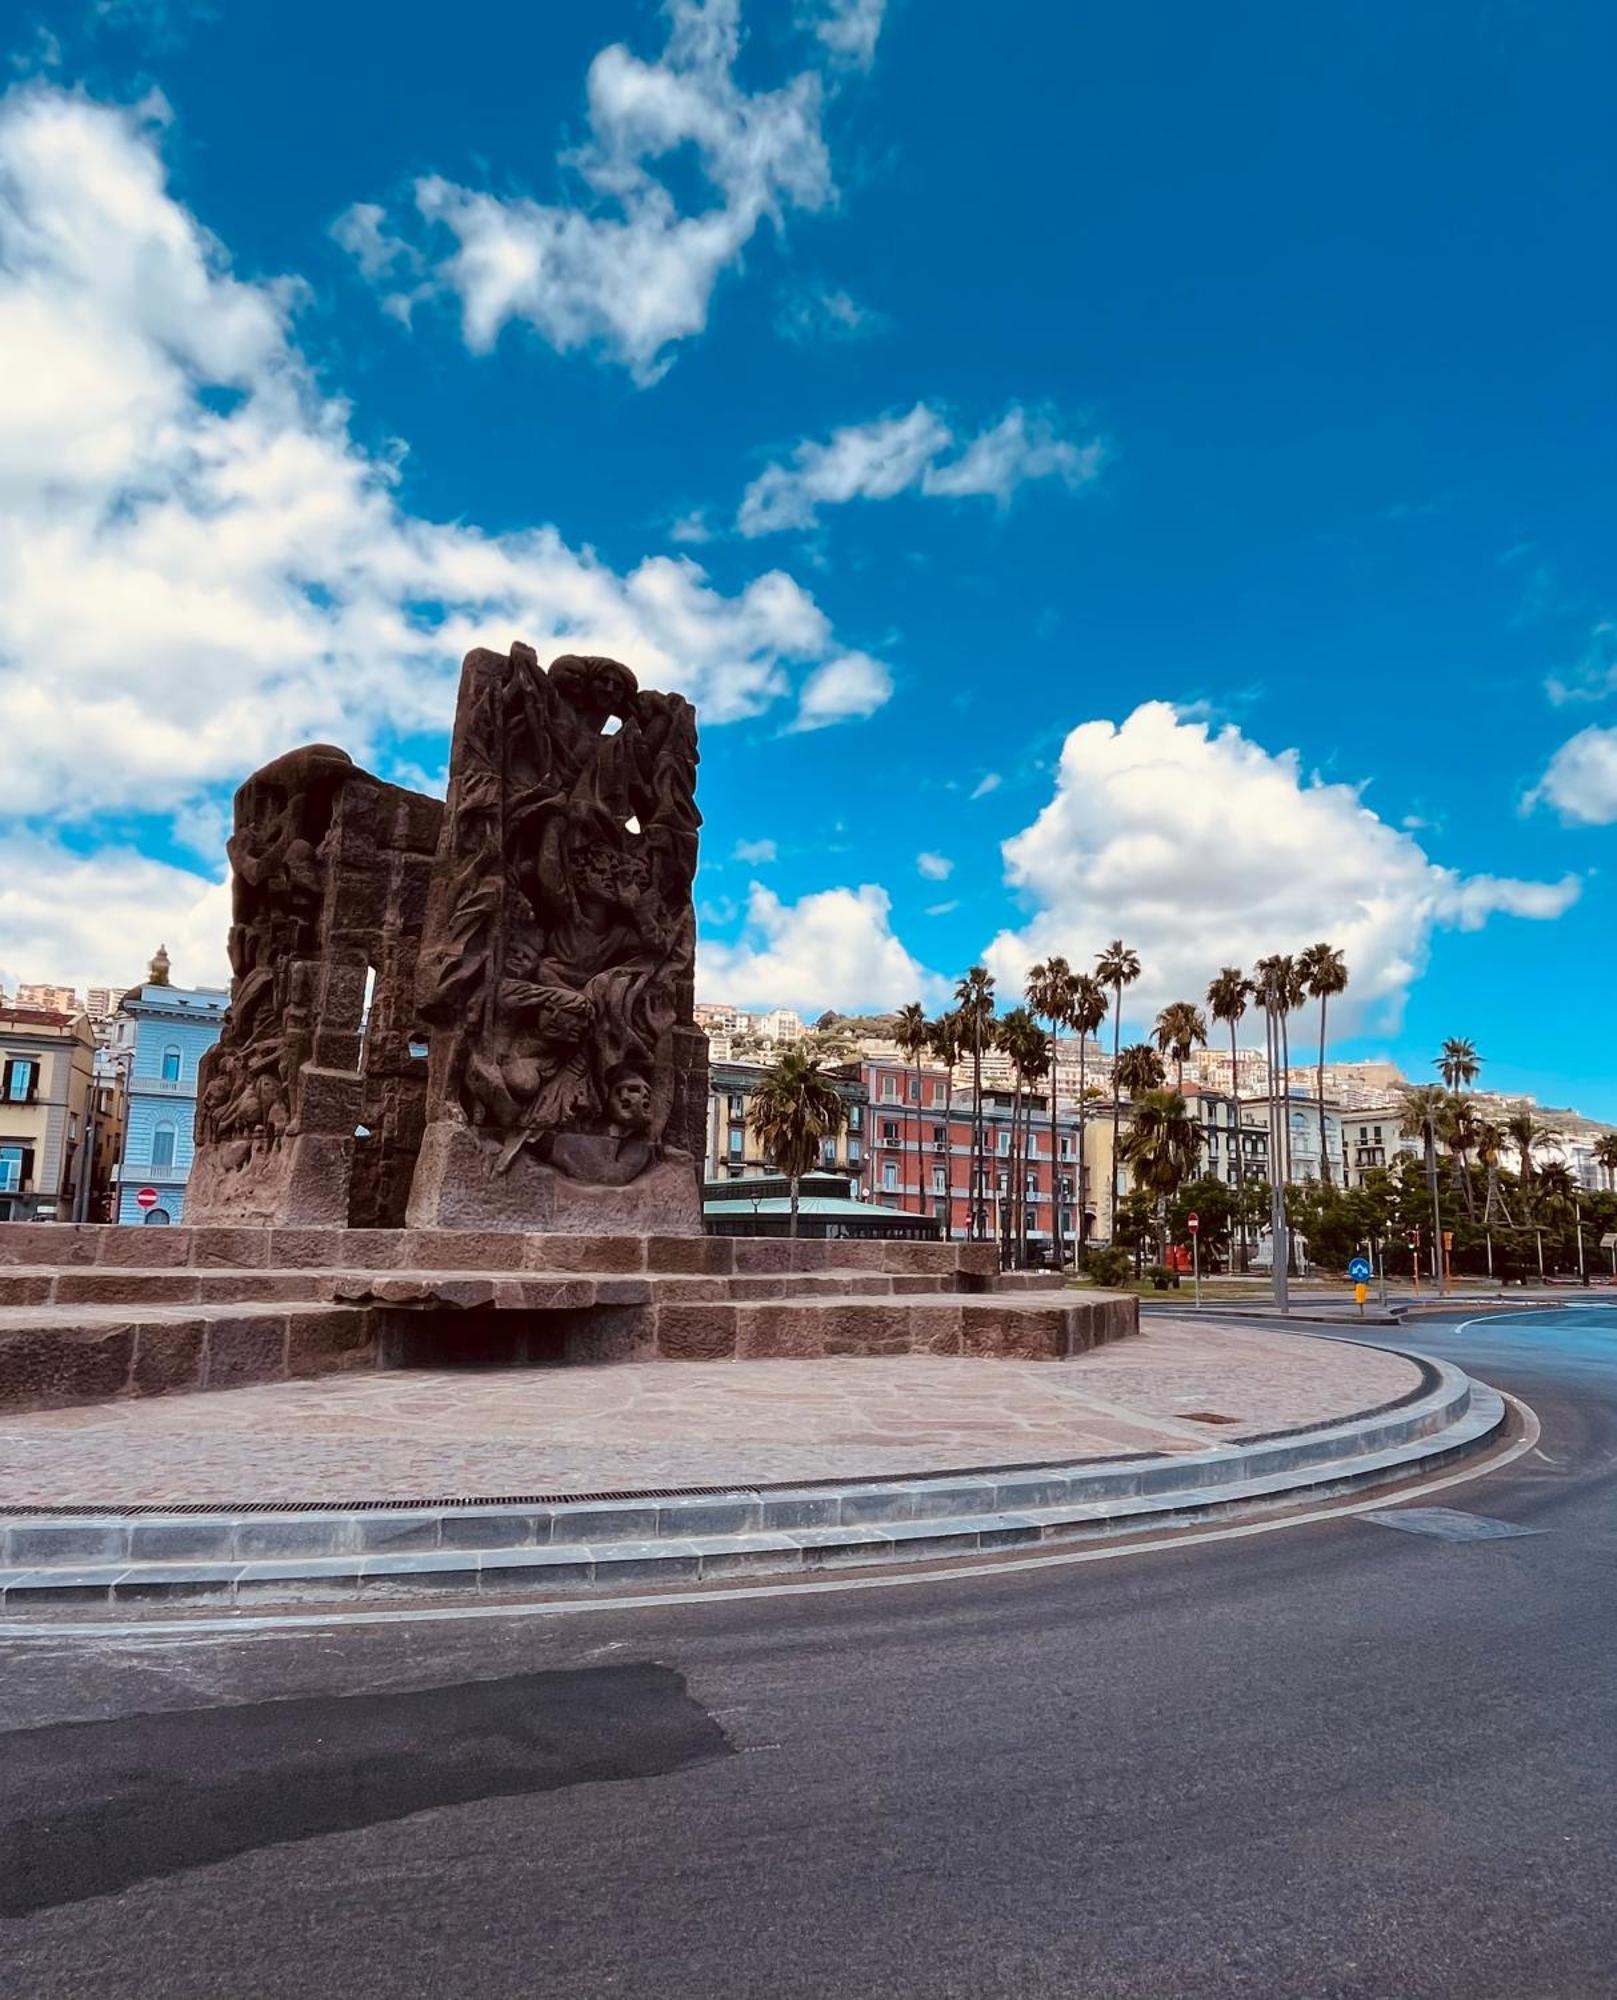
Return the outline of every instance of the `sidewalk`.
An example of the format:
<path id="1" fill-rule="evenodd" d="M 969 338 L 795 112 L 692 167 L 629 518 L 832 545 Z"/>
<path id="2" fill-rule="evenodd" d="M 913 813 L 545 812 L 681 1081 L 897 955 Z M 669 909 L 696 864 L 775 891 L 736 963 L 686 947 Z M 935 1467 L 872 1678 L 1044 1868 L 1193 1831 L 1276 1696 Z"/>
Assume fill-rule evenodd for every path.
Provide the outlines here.
<path id="1" fill-rule="evenodd" d="M 352 1498 L 471 1497 L 846 1479 L 1143 1453 L 1184 1453 L 1271 1432 L 1338 1420 L 1407 1395 L 1421 1379 L 1411 1360 L 1338 1342 L 1313 1344 L 1209 1315 L 1195 1324 L 1156 1322 L 1138 1337 L 1061 1363 L 917 1356 L 484 1371 L 406 1370 L 272 1384 L 212 1394 L 125 1401 L 0 1418 L 0 1508 L 292 1503 Z"/>

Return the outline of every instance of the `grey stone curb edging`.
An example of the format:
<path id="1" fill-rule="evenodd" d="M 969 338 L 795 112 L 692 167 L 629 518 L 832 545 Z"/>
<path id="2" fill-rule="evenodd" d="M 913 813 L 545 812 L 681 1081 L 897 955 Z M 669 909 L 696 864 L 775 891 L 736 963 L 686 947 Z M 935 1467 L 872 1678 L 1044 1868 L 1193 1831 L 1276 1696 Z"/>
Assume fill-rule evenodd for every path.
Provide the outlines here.
<path id="1" fill-rule="evenodd" d="M 1432 1362 L 1436 1383 L 1419 1399 L 1339 1423 L 1192 1453 L 888 1481 L 735 1491 L 711 1497 L 565 1503 L 542 1507 L 466 1506 L 405 1512 L 13 1518 L 0 1540 L 0 1600 L 5 1612 L 165 1603 L 222 1607 L 394 1598 L 436 1591 L 545 1593 L 724 1577 L 747 1571 L 783 1572 L 999 1550 L 1199 1519 L 1280 1497 L 1319 1498 L 1437 1467 L 1491 1438 L 1504 1423 L 1504 1401 L 1448 1363 Z"/>

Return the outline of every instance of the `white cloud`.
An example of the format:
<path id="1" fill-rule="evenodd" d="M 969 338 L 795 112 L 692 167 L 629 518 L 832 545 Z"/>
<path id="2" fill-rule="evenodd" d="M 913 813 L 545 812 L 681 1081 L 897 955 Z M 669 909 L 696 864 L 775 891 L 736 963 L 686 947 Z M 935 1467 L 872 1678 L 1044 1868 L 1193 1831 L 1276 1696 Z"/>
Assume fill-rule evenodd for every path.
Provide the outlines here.
<path id="1" fill-rule="evenodd" d="M 954 864 L 951 859 L 935 852 L 925 851 L 918 854 L 916 863 L 918 871 L 923 878 L 936 881 L 946 880 L 953 871 Z"/>
<path id="2" fill-rule="evenodd" d="M 821 129 L 822 85 L 818 71 L 805 69 L 776 90 L 748 92 L 734 78 L 741 36 L 739 0 L 667 0 L 668 39 L 659 60 L 647 63 L 616 43 L 594 57 L 587 79 L 589 137 L 560 163 L 583 183 L 576 204 L 501 197 L 431 174 L 412 186 L 435 286 L 458 296 L 467 346 L 486 352 L 511 320 L 525 321 L 559 352 L 596 349 L 646 384 L 665 372 L 673 345 L 705 329 L 715 287 L 766 220 L 780 224 L 789 209 L 822 210 L 836 194 Z M 375 203 L 348 211 L 361 270 L 385 281 L 392 261 L 377 261 L 399 232 L 385 232 Z M 689 146 L 714 200 L 687 213 L 661 169 Z M 415 302 L 415 291 L 392 295 L 395 311 Z M 439 255 L 446 234 L 455 248 Z"/>
<path id="3" fill-rule="evenodd" d="M 448 726 L 459 657 L 469 645 L 526 637 L 541 651 L 598 650 L 624 657 L 649 684 L 687 693 L 710 724 L 757 714 L 800 689 L 818 722 L 867 713 L 881 700 L 884 669 L 840 644 L 813 597 L 775 569 L 725 596 L 688 557 L 651 556 L 622 575 L 548 526 L 502 536 L 413 516 L 398 504 L 396 464 L 355 444 L 345 404 L 321 391 L 292 335 L 303 288 L 293 281 L 250 283 L 234 277 L 223 249 L 167 191 L 158 147 L 160 104 L 129 114 L 36 84 L 0 99 L 0 665 L 10 813 L 83 815 L 102 809 L 194 815 L 197 800 L 301 739 L 338 739 L 361 761 L 385 760 L 398 739 Z"/>
<path id="4" fill-rule="evenodd" d="M 159 942 L 168 946 L 176 985 L 226 985 L 230 976 L 225 947 L 230 920 L 229 886 L 222 870 L 216 878 L 167 865 L 123 847 L 104 848 L 89 856 L 73 853 L 53 839 L 23 832 L 0 839 L 0 934 L 15 974 L 26 979 L 47 978 L 85 990 L 89 985 L 139 983 Z"/>
<path id="5" fill-rule="evenodd" d="M 908 413 L 839 429 L 826 441 L 804 440 L 795 447 L 788 464 L 772 463 L 745 489 L 736 524 L 743 535 L 752 536 L 812 526 L 821 508 L 856 500 L 886 500 L 906 492 L 941 498 L 991 497 L 1003 505 L 1022 482 L 1055 477 L 1073 491 L 1098 476 L 1105 450 L 1097 441 L 1080 445 L 1059 435 L 1048 416 L 1032 415 L 1016 404 L 993 427 L 963 441 L 943 412 L 919 402 Z"/>
<path id="6" fill-rule="evenodd" d="M 1590 727 L 1575 734 L 1556 751 L 1540 781 L 1529 795 L 1526 804 L 1547 803 L 1569 824 L 1604 825 L 1617 821 L 1617 727 Z"/>
<path id="7" fill-rule="evenodd" d="M 1603 619 L 1592 628 L 1582 657 L 1568 675 L 1552 676 L 1546 681 L 1546 692 L 1556 705 L 1586 701 L 1600 701 L 1617 691 L 1617 623 Z"/>
<path id="8" fill-rule="evenodd" d="M 867 70 L 872 64 L 883 21 L 886 0 L 822 0 L 822 5 L 814 25 L 815 32 L 837 61 Z"/>
<path id="9" fill-rule="evenodd" d="M 951 914 L 960 908 L 959 899 L 953 899 L 934 904 L 926 907 L 924 914 L 929 917 L 941 917 Z"/>
<path id="10" fill-rule="evenodd" d="M 845 289 L 821 284 L 800 284 L 784 293 L 776 317 L 776 329 L 784 338 L 804 345 L 817 340 L 848 341 L 872 337 L 888 324 L 884 314 L 861 304 Z"/>
<path id="11" fill-rule="evenodd" d="M 982 776 L 969 794 L 969 800 L 975 801 L 987 796 L 1000 788 L 1004 780 L 998 772 L 989 771 Z"/>
<path id="12" fill-rule="evenodd" d="M 1019 988 L 1029 963 L 1054 951 L 1086 965 L 1108 937 L 1121 936 L 1139 952 L 1143 976 L 1124 1001 L 1132 1020 L 1147 1019 L 1165 1000 L 1201 997 L 1217 969 L 1327 938 L 1344 951 L 1352 985 L 1331 1013 L 1344 1033 L 1369 1020 L 1392 1026 L 1438 925 L 1474 929 L 1495 912 L 1542 919 L 1559 916 L 1578 895 L 1576 877 L 1551 885 L 1461 875 L 1432 861 L 1412 836 L 1378 819 L 1350 786 L 1305 778 L 1294 750 L 1272 754 L 1233 727 L 1186 721 L 1164 702 L 1139 706 L 1121 725 L 1095 720 L 1071 730 L 1063 746 L 1054 796 L 1032 824 L 1003 845 L 1008 879 L 1034 912 L 1023 928 L 996 936 L 985 958 L 1001 981 Z"/>
<path id="13" fill-rule="evenodd" d="M 775 862 L 778 857 L 777 843 L 770 838 L 754 840 L 738 839 L 733 850 L 733 859 L 748 865 L 763 865 Z"/>
<path id="14" fill-rule="evenodd" d="M 797 715 L 791 728 L 798 731 L 813 730 L 845 720 L 865 718 L 884 705 L 894 692 L 891 674 L 881 662 L 864 653 L 856 652 L 837 657 L 816 668 L 802 686 Z"/>
<path id="15" fill-rule="evenodd" d="M 940 1003 L 947 990 L 943 979 L 918 964 L 891 930 L 889 895 L 878 885 L 833 888 L 803 896 L 796 904 L 787 904 L 762 884 L 753 884 L 740 937 L 735 943 L 704 940 L 698 946 L 697 984 L 700 995 L 720 996 L 742 1006 L 788 1006 L 816 1013 L 830 1006 L 846 1010 L 892 1007 L 919 998 L 928 1005 Z"/>

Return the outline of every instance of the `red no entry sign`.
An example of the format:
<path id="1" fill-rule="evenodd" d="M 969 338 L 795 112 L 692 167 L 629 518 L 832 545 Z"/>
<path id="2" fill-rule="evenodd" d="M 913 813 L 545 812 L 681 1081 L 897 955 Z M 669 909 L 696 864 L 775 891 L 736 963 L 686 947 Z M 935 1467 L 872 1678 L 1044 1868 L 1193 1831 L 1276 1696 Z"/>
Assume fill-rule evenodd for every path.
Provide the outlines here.
<path id="1" fill-rule="evenodd" d="M 1187 1217 L 1187 1227 L 1193 1235 L 1199 1230 L 1199 1215 L 1195 1212 L 1191 1212 Z"/>
<path id="2" fill-rule="evenodd" d="M 135 1199 L 137 1206 L 143 1210 L 150 1210 L 156 1206 L 160 1198 L 157 1190 L 150 1187 L 143 1187 L 136 1192 Z"/>

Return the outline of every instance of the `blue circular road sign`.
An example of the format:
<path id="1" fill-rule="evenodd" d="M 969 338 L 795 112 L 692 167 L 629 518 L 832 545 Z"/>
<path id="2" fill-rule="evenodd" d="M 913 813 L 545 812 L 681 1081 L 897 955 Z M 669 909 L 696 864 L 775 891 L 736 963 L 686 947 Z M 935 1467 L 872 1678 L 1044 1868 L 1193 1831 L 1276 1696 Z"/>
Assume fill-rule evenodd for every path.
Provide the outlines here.
<path id="1" fill-rule="evenodd" d="M 1356 1256 L 1348 1263 L 1347 1274 L 1350 1279 L 1356 1282 L 1368 1282 L 1372 1276 L 1372 1268 L 1370 1262 L 1362 1256 Z"/>

